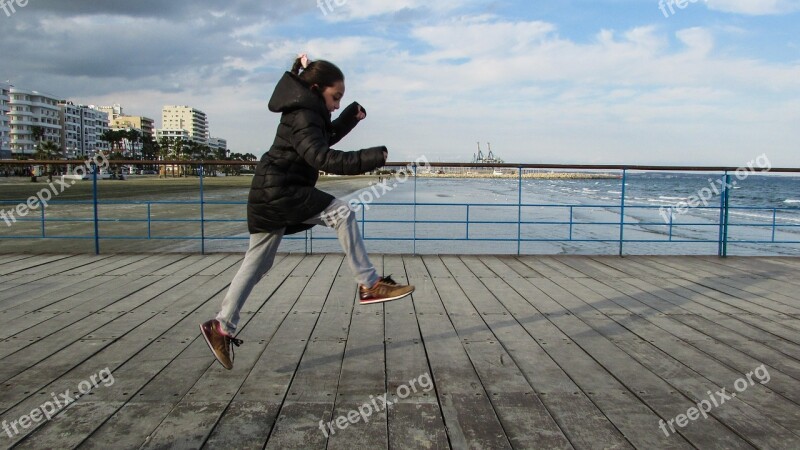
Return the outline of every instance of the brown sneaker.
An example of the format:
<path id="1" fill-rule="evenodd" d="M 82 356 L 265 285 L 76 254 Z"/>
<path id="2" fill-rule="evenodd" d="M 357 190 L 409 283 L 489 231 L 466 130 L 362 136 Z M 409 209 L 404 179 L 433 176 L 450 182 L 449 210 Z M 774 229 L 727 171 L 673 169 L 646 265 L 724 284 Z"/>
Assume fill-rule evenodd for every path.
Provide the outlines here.
<path id="1" fill-rule="evenodd" d="M 400 285 L 393 280 L 390 276 L 382 277 L 373 287 L 369 288 L 359 285 L 360 305 L 384 302 L 395 300 L 408 296 L 415 290 L 415 286 L 405 285 Z"/>
<path id="2" fill-rule="evenodd" d="M 200 326 L 201 332 L 207 344 L 216 358 L 223 367 L 229 370 L 233 369 L 233 356 L 234 358 L 233 346 L 239 347 L 243 341 L 230 336 L 222 330 L 220 322 L 216 320 L 211 320 L 204 323 Z"/>

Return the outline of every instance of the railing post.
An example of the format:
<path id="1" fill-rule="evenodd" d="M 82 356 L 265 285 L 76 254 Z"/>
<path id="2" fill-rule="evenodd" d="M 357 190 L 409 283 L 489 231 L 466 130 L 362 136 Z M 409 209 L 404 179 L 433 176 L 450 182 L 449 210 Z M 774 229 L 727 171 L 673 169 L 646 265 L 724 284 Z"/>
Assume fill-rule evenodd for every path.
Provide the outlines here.
<path id="1" fill-rule="evenodd" d="M 366 205 L 363 204 L 363 201 L 361 204 L 361 231 L 362 239 L 365 238 L 366 234 L 365 223 L 366 225 L 366 219 L 365 215 L 366 211 Z"/>
<path id="2" fill-rule="evenodd" d="M 670 211 L 669 220 L 669 241 L 671 242 L 673 239 L 673 231 L 674 215 L 672 211 Z"/>
<path id="3" fill-rule="evenodd" d="M 93 176 L 93 201 L 94 223 L 94 230 L 95 252 L 96 256 L 100 254 L 99 235 L 99 225 L 98 202 L 97 175 L 98 169 L 98 164 L 93 160 L 91 164 Z"/>
<path id="4" fill-rule="evenodd" d="M 200 207 L 201 239 L 201 255 L 205 255 L 205 240 L 204 217 L 204 168 L 203 164 L 199 164 L 200 180 Z"/>
<path id="5" fill-rule="evenodd" d="M 468 203 L 466 206 L 466 240 L 469 240 L 469 234 L 470 216 L 470 206 Z"/>
<path id="6" fill-rule="evenodd" d="M 619 246 L 619 256 L 623 256 L 624 229 L 624 219 L 625 205 L 626 189 L 627 173 L 627 169 L 623 169 L 622 180 L 621 198 L 620 215 L 620 223 Z"/>
<path id="7" fill-rule="evenodd" d="M 771 240 L 774 244 L 775 241 L 776 231 L 777 208 L 773 208 L 773 215 L 772 232 L 772 236 Z"/>
<path id="8" fill-rule="evenodd" d="M 523 179 L 522 174 L 522 166 L 518 166 L 518 225 L 517 248 L 517 255 L 521 255 L 521 242 L 522 212 L 522 194 L 523 196 L 522 183 Z"/>
<path id="9" fill-rule="evenodd" d="M 726 210 L 728 190 L 729 186 L 728 173 L 726 170 L 722 176 L 723 188 L 720 198 L 720 215 L 719 224 L 718 247 L 718 256 L 723 257 L 726 251 L 724 248 L 724 242 L 727 238 L 725 235 L 727 231 L 726 226 L 727 217 Z"/>
<path id="10" fill-rule="evenodd" d="M 413 249 L 412 254 L 415 255 L 417 254 L 416 249 L 416 244 L 417 232 L 416 228 L 417 224 L 417 180 L 418 176 L 417 170 L 417 166 L 416 162 L 412 164 L 414 175 L 414 189 L 413 212 Z"/>
<path id="11" fill-rule="evenodd" d="M 148 236 L 148 240 L 152 240 L 151 229 L 151 204 L 149 201 L 147 204 L 147 216 Z"/>
<path id="12" fill-rule="evenodd" d="M 727 257 L 728 232 L 729 226 L 729 204 L 730 192 L 729 188 L 731 181 L 731 176 L 726 173 L 725 185 L 724 208 L 724 229 L 722 245 L 722 257 Z"/>
<path id="13" fill-rule="evenodd" d="M 46 238 L 45 221 L 45 207 L 40 201 L 41 211 L 41 232 L 42 238 Z"/>
<path id="14" fill-rule="evenodd" d="M 569 241 L 573 241 L 573 236 L 574 216 L 574 206 L 570 206 L 569 209 L 570 213 L 569 224 Z"/>

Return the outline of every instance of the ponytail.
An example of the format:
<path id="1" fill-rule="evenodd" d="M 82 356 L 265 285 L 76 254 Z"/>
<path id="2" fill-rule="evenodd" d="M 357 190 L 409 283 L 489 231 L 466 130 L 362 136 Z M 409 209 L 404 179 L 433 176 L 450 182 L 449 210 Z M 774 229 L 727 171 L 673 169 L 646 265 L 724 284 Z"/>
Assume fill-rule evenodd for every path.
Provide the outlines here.
<path id="1" fill-rule="evenodd" d="M 329 87 L 340 81 L 344 81 L 344 76 L 341 70 L 337 66 L 330 62 L 324 60 L 310 61 L 306 55 L 302 54 L 297 57 L 291 69 L 291 73 L 298 76 L 298 78 L 309 86 L 317 85 L 322 89 Z"/>

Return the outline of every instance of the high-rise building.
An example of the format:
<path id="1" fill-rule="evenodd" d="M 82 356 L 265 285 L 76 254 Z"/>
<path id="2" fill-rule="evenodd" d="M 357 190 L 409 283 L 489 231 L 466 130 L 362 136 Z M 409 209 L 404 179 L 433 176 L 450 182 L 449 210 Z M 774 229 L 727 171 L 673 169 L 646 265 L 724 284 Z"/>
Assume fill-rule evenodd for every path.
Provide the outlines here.
<path id="1" fill-rule="evenodd" d="M 6 83 L 0 83 L 0 159 L 11 159 L 10 140 L 10 116 L 9 93 L 11 86 Z"/>
<path id="2" fill-rule="evenodd" d="M 61 132 L 62 128 L 60 123 L 59 98 L 39 92 L 10 87 L 9 91 L 10 127 L 10 148 L 13 155 L 18 156 L 33 156 L 40 141 L 50 141 L 61 147 Z M 35 136 L 36 127 L 40 128 L 42 132 L 41 137 Z"/>
<path id="3" fill-rule="evenodd" d="M 222 138 L 209 138 L 209 142 L 208 144 L 211 149 L 215 152 L 215 155 L 226 156 L 228 151 L 227 146 L 227 141 Z"/>
<path id="4" fill-rule="evenodd" d="M 96 109 L 105 113 L 108 115 L 108 120 L 107 120 L 109 124 L 113 122 L 116 118 L 124 115 L 122 106 L 119 104 L 115 104 L 111 106 L 97 106 Z"/>
<path id="5" fill-rule="evenodd" d="M 139 131 L 144 135 L 150 135 L 151 137 L 155 137 L 154 120 L 143 116 L 130 116 L 124 115 L 118 117 L 109 123 L 112 129 L 119 130 L 134 129 Z"/>
<path id="6" fill-rule="evenodd" d="M 68 158 L 82 158 L 94 156 L 97 151 L 105 151 L 109 150 L 109 144 L 102 139 L 104 134 L 109 128 L 106 112 L 99 110 L 92 106 L 75 105 L 71 102 L 61 102 L 59 106 L 60 110 L 60 119 L 62 127 L 62 150 Z"/>
<path id="7" fill-rule="evenodd" d="M 208 144 L 209 135 L 209 131 L 207 115 L 203 112 L 194 108 L 187 106 L 168 106 L 162 107 L 162 131 L 186 130 L 188 138 L 200 144 Z"/>

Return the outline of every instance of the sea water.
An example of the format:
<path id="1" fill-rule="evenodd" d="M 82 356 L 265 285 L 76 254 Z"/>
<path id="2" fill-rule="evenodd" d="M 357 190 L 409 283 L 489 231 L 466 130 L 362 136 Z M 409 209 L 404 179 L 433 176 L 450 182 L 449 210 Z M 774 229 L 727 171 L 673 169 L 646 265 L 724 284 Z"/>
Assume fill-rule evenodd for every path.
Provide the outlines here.
<path id="1" fill-rule="evenodd" d="M 365 220 L 362 229 L 369 251 L 375 253 L 461 253 L 619 254 L 621 236 L 623 254 L 718 254 L 720 234 L 725 231 L 719 226 L 723 182 L 720 174 L 690 173 L 631 173 L 625 178 L 624 226 L 620 234 L 620 213 L 622 209 L 623 179 L 524 179 L 521 186 L 517 179 L 499 178 L 493 179 L 409 178 L 376 199 L 371 199 L 367 189 L 354 193 L 346 198 L 370 200 L 363 208 L 357 208 L 357 218 Z M 732 177 L 736 185 L 729 188 L 728 253 L 732 255 L 800 255 L 800 177 L 753 174 L 742 180 Z M 314 230 L 314 251 L 340 251 L 334 234 L 317 226 Z M 708 198 L 695 208 L 683 209 L 685 202 L 697 198 Z"/>

